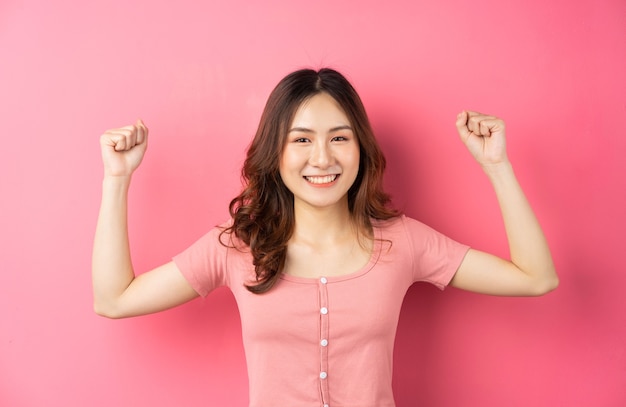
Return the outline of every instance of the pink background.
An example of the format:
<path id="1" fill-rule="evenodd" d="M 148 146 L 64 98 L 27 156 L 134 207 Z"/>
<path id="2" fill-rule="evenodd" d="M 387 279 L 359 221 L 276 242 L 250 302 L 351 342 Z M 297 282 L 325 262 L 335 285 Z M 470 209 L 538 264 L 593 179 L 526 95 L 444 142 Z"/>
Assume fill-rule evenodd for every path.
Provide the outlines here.
<path id="1" fill-rule="evenodd" d="M 0 406 L 246 406 L 247 382 L 236 305 L 226 289 L 166 313 L 117 322 L 95 316 L 91 307 L 90 254 L 100 195 L 101 167 L 97 137 L 107 128 L 123 125 L 142 117 L 151 129 L 151 146 L 132 188 L 130 210 L 131 237 L 136 268 L 141 271 L 163 263 L 227 216 L 227 204 L 239 188 L 239 168 L 270 89 L 288 72 L 304 66 L 335 66 L 349 77 L 362 96 L 389 162 L 387 185 L 398 207 L 450 236 L 484 250 L 506 255 L 504 234 L 490 185 L 457 138 L 453 120 L 460 109 L 475 109 L 499 115 L 507 120 L 510 156 L 549 239 L 561 278 L 560 289 L 542 298 L 495 298 L 418 284 L 409 291 L 402 313 L 397 340 L 394 386 L 398 406 L 626 406 L 626 318 L 624 256 L 626 216 L 626 4 L 623 0 L 411 1 L 341 1 L 291 2 L 153 1 L 3 0 L 0 4 L 0 253 Z"/>

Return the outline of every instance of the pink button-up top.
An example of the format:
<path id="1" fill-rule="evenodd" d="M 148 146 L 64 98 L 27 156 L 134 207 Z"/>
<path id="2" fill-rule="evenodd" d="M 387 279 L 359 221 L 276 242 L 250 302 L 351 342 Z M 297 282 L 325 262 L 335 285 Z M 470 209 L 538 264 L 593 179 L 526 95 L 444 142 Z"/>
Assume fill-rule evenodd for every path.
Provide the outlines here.
<path id="1" fill-rule="evenodd" d="M 394 220 L 374 223 L 375 243 L 369 263 L 357 272 L 336 277 L 304 278 L 284 275 L 268 293 L 254 295 L 243 286 L 255 280 L 251 254 L 238 242 L 239 250 L 226 247 L 218 241 L 220 228 L 213 229 L 173 260 L 198 294 L 205 296 L 216 287 L 228 286 L 234 295 L 240 312 L 249 379 L 250 407 L 257 407 L 350 407 L 393 407 L 392 380 L 393 347 L 399 314 L 405 293 L 414 282 L 423 281 L 431 283 L 442 289 L 448 285 L 469 247 L 454 241 L 413 219 L 402 216 Z"/>

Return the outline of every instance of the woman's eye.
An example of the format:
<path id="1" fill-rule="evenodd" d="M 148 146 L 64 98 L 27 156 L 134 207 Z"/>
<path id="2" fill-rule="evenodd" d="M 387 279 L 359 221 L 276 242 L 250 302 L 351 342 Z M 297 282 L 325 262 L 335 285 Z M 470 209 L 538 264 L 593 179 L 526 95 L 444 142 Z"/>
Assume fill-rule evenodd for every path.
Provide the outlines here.
<path id="1" fill-rule="evenodd" d="M 348 139 L 346 137 L 342 136 L 337 136 L 333 138 L 333 141 L 347 141 Z"/>
<path id="2" fill-rule="evenodd" d="M 302 138 L 298 138 L 294 139 L 294 142 L 297 143 L 305 143 L 309 141 L 307 138 L 300 137 Z"/>

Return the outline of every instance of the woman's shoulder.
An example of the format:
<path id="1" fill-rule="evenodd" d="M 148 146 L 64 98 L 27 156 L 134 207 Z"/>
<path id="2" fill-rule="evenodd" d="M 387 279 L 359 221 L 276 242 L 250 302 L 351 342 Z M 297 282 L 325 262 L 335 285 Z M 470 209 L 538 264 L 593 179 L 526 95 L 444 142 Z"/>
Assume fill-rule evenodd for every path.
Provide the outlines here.
<path id="1" fill-rule="evenodd" d="M 401 214 L 393 218 L 386 220 L 378 220 L 372 221 L 373 227 L 384 239 L 390 239 L 397 238 L 401 236 L 407 237 L 411 236 L 412 237 L 428 235 L 432 233 L 436 233 L 436 231 L 424 223 L 414 218 L 408 216 L 404 214 Z"/>
<path id="2" fill-rule="evenodd" d="M 192 246 L 196 246 L 197 249 L 211 250 L 212 247 L 226 249 L 224 250 L 232 249 L 236 249 L 243 252 L 247 251 L 248 246 L 237 237 L 232 227 L 233 223 L 233 219 L 228 219 L 209 228 Z"/>
<path id="3" fill-rule="evenodd" d="M 220 243 L 227 248 L 236 249 L 239 251 L 249 251 L 248 245 L 239 238 L 236 233 L 233 227 L 234 221 L 231 217 L 229 219 L 217 225 L 209 232 L 217 236 Z"/>
<path id="4" fill-rule="evenodd" d="M 409 224 L 421 224 L 421 222 L 409 217 L 404 214 L 399 215 L 388 219 L 383 220 L 379 219 L 372 219 L 372 226 L 376 229 L 383 231 L 387 231 L 400 229 L 404 228 Z"/>

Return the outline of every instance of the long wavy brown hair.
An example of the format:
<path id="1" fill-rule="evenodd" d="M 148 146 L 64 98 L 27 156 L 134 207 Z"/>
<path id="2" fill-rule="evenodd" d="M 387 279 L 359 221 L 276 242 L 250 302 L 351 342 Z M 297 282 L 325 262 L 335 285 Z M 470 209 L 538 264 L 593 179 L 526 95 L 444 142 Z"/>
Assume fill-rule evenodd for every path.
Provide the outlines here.
<path id="1" fill-rule="evenodd" d="M 333 69 L 323 68 L 318 71 L 307 69 L 295 71 L 281 80 L 270 95 L 262 115 L 257 132 L 248 150 L 241 174 L 244 187 L 241 193 L 230 202 L 229 209 L 232 220 L 232 225 L 224 229 L 222 233 L 232 233 L 250 248 L 257 280 L 246 286 L 249 291 L 259 294 L 270 290 L 279 278 L 285 263 L 288 242 L 293 233 L 295 222 L 293 195 L 284 184 L 279 173 L 280 159 L 288 131 L 298 108 L 312 96 L 324 92 L 334 98 L 343 109 L 349 120 L 359 143 L 360 153 L 360 163 L 357 178 L 347 193 L 350 213 L 360 235 L 371 236 L 372 219 L 385 220 L 398 216 L 399 212 L 389 207 L 390 197 L 383 190 L 382 183 L 386 160 L 375 138 L 364 107 L 356 91 L 345 77 Z"/>

